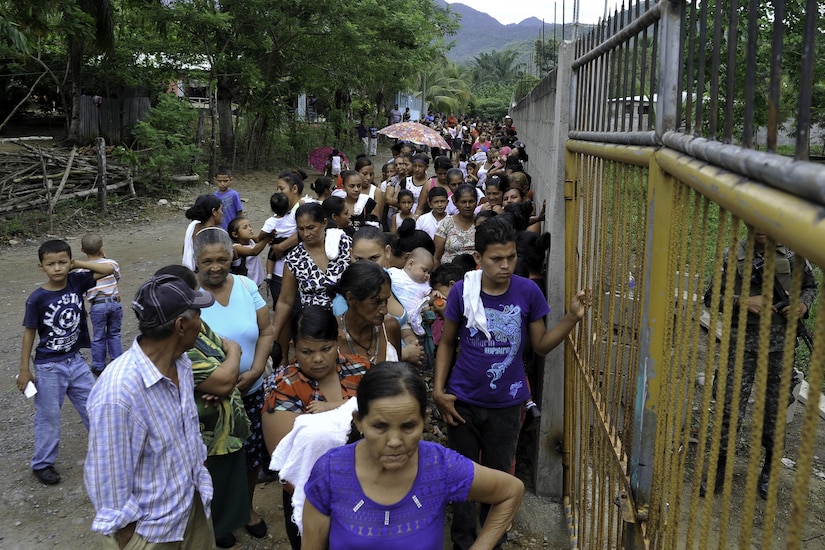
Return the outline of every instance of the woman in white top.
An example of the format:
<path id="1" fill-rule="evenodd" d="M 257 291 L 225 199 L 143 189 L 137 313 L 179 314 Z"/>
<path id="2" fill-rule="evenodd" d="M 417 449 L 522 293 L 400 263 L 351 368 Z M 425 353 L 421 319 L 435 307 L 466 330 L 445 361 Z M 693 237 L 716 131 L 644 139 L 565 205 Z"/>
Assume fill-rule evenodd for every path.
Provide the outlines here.
<path id="1" fill-rule="evenodd" d="M 214 195 L 209 194 L 207 195 L 200 195 L 196 200 L 193 206 L 188 209 L 185 214 L 187 219 L 192 220 L 186 231 L 182 251 L 182 264 L 194 272 L 195 269 L 195 260 L 193 248 L 193 244 L 194 238 L 199 232 L 208 227 L 220 226 L 222 219 L 222 204 L 220 199 Z"/>
<path id="2" fill-rule="evenodd" d="M 366 195 L 375 201 L 375 207 L 371 213 L 380 218 L 384 210 L 384 193 L 374 182 L 375 176 L 373 163 L 368 157 L 361 157 L 356 160 L 354 169 L 362 175 L 362 184 L 361 193 Z"/>

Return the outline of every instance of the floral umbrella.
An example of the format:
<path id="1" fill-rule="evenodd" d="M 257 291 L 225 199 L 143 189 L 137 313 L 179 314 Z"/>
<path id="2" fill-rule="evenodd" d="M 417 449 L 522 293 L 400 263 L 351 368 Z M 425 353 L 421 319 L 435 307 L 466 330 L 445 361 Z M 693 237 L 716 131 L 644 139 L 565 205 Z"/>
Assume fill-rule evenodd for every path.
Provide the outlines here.
<path id="1" fill-rule="evenodd" d="M 320 172 L 324 172 L 326 164 L 332 154 L 333 148 L 324 146 L 325 147 L 318 147 L 310 151 L 308 157 L 308 162 L 311 167 Z M 349 160 L 343 152 L 339 151 L 339 155 L 349 164 Z"/>
<path id="2" fill-rule="evenodd" d="M 452 149 L 449 145 L 438 132 L 424 125 L 417 122 L 402 122 L 387 126 L 379 130 L 378 133 L 404 141 L 445 149 Z"/>

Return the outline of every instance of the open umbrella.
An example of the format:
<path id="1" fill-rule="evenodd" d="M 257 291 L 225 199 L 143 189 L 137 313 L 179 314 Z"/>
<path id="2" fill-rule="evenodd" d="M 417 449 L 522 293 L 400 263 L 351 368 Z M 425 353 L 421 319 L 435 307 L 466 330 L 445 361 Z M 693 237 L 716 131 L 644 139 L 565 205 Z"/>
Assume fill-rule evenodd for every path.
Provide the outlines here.
<path id="1" fill-rule="evenodd" d="M 452 149 L 449 145 L 438 132 L 424 125 L 417 122 L 402 122 L 386 126 L 377 132 L 392 138 L 396 138 L 401 140 L 443 149 Z"/>
<path id="2" fill-rule="evenodd" d="M 325 146 L 323 147 L 318 147 L 310 151 L 308 157 L 308 162 L 311 167 L 320 172 L 324 172 L 325 166 L 334 148 Z M 345 162 L 349 163 L 349 162 L 345 154 L 339 150 L 339 154 Z"/>

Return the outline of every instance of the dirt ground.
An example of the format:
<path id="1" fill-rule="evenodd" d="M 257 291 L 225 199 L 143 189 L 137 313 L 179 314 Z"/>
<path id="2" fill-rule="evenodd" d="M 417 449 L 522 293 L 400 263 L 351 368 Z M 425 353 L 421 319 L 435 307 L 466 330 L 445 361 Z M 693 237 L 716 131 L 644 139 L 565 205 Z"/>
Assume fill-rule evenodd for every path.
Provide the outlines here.
<path id="1" fill-rule="evenodd" d="M 198 194 L 210 193 L 215 189 L 204 183 L 182 190 L 180 197 L 169 198 L 169 205 L 137 204 L 121 219 L 103 226 L 87 226 L 82 218 L 63 220 L 60 231 L 34 239 L 21 239 L 14 244 L 1 246 L 0 278 L 4 283 L 0 288 L 0 305 L 7 313 L 0 317 L 0 350 L 3 358 L 0 378 L 6 381 L 0 388 L 0 410 L 7 411 L 0 420 L 0 471 L 0 549 L 30 549 L 99 547 L 99 539 L 90 530 L 94 510 L 87 497 L 83 481 L 83 470 L 87 441 L 86 431 L 69 401 L 64 404 L 61 443 L 56 468 L 62 476 L 61 484 L 44 487 L 31 473 L 33 403 L 22 396 L 13 382 L 19 368 L 23 310 L 26 297 L 45 279 L 37 267 L 37 248 L 40 242 L 49 238 L 63 238 L 71 244 L 76 257 L 83 258 L 79 242 L 84 233 L 94 231 L 102 235 L 106 254 L 120 263 L 122 275 L 119 289 L 127 302 L 141 283 L 160 267 L 172 263 L 180 263 L 182 240 L 187 224 L 184 213 Z M 255 549 L 289 549 L 283 528 L 280 484 L 258 484 L 254 505 L 270 527 L 268 536 L 261 540 L 252 539 L 243 529 L 235 532 L 239 542 L 236 548 Z M 275 174 L 260 172 L 236 177 L 233 186 L 238 189 L 244 201 L 244 210 L 256 228 L 262 225 L 269 213 L 269 197 L 275 189 Z M 541 536 L 533 535 L 516 525 L 506 548 L 548 548 Z M 128 308 L 124 308 L 123 337 L 124 347 L 130 345 L 136 334 L 136 321 Z"/>

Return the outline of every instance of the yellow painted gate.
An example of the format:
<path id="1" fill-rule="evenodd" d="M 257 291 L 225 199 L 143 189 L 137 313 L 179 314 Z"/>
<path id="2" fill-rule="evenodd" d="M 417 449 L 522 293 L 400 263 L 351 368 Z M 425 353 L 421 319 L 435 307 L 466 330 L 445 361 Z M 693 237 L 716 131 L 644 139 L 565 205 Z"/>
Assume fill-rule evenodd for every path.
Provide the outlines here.
<path id="1" fill-rule="evenodd" d="M 593 288 L 594 308 L 569 337 L 565 351 L 564 492 L 572 548 L 825 548 L 825 447 L 820 396 L 823 385 L 825 315 L 819 315 L 821 288 L 811 291 L 810 276 L 820 285 L 825 256 L 825 165 L 810 161 L 810 144 L 821 150 L 823 138 L 814 122 L 825 115 L 815 99 L 825 86 L 821 34 L 823 6 L 815 2 L 698 2 L 636 3 L 592 29 L 583 29 L 574 43 L 564 46 L 557 71 L 569 71 L 569 94 L 557 95 L 570 118 L 563 147 L 565 284 L 566 302 L 579 287 Z M 762 440 L 765 425 L 775 425 L 771 441 Z M 778 402 L 775 424 L 765 406 Z M 760 497 L 760 475 L 767 478 L 767 494 Z"/>

